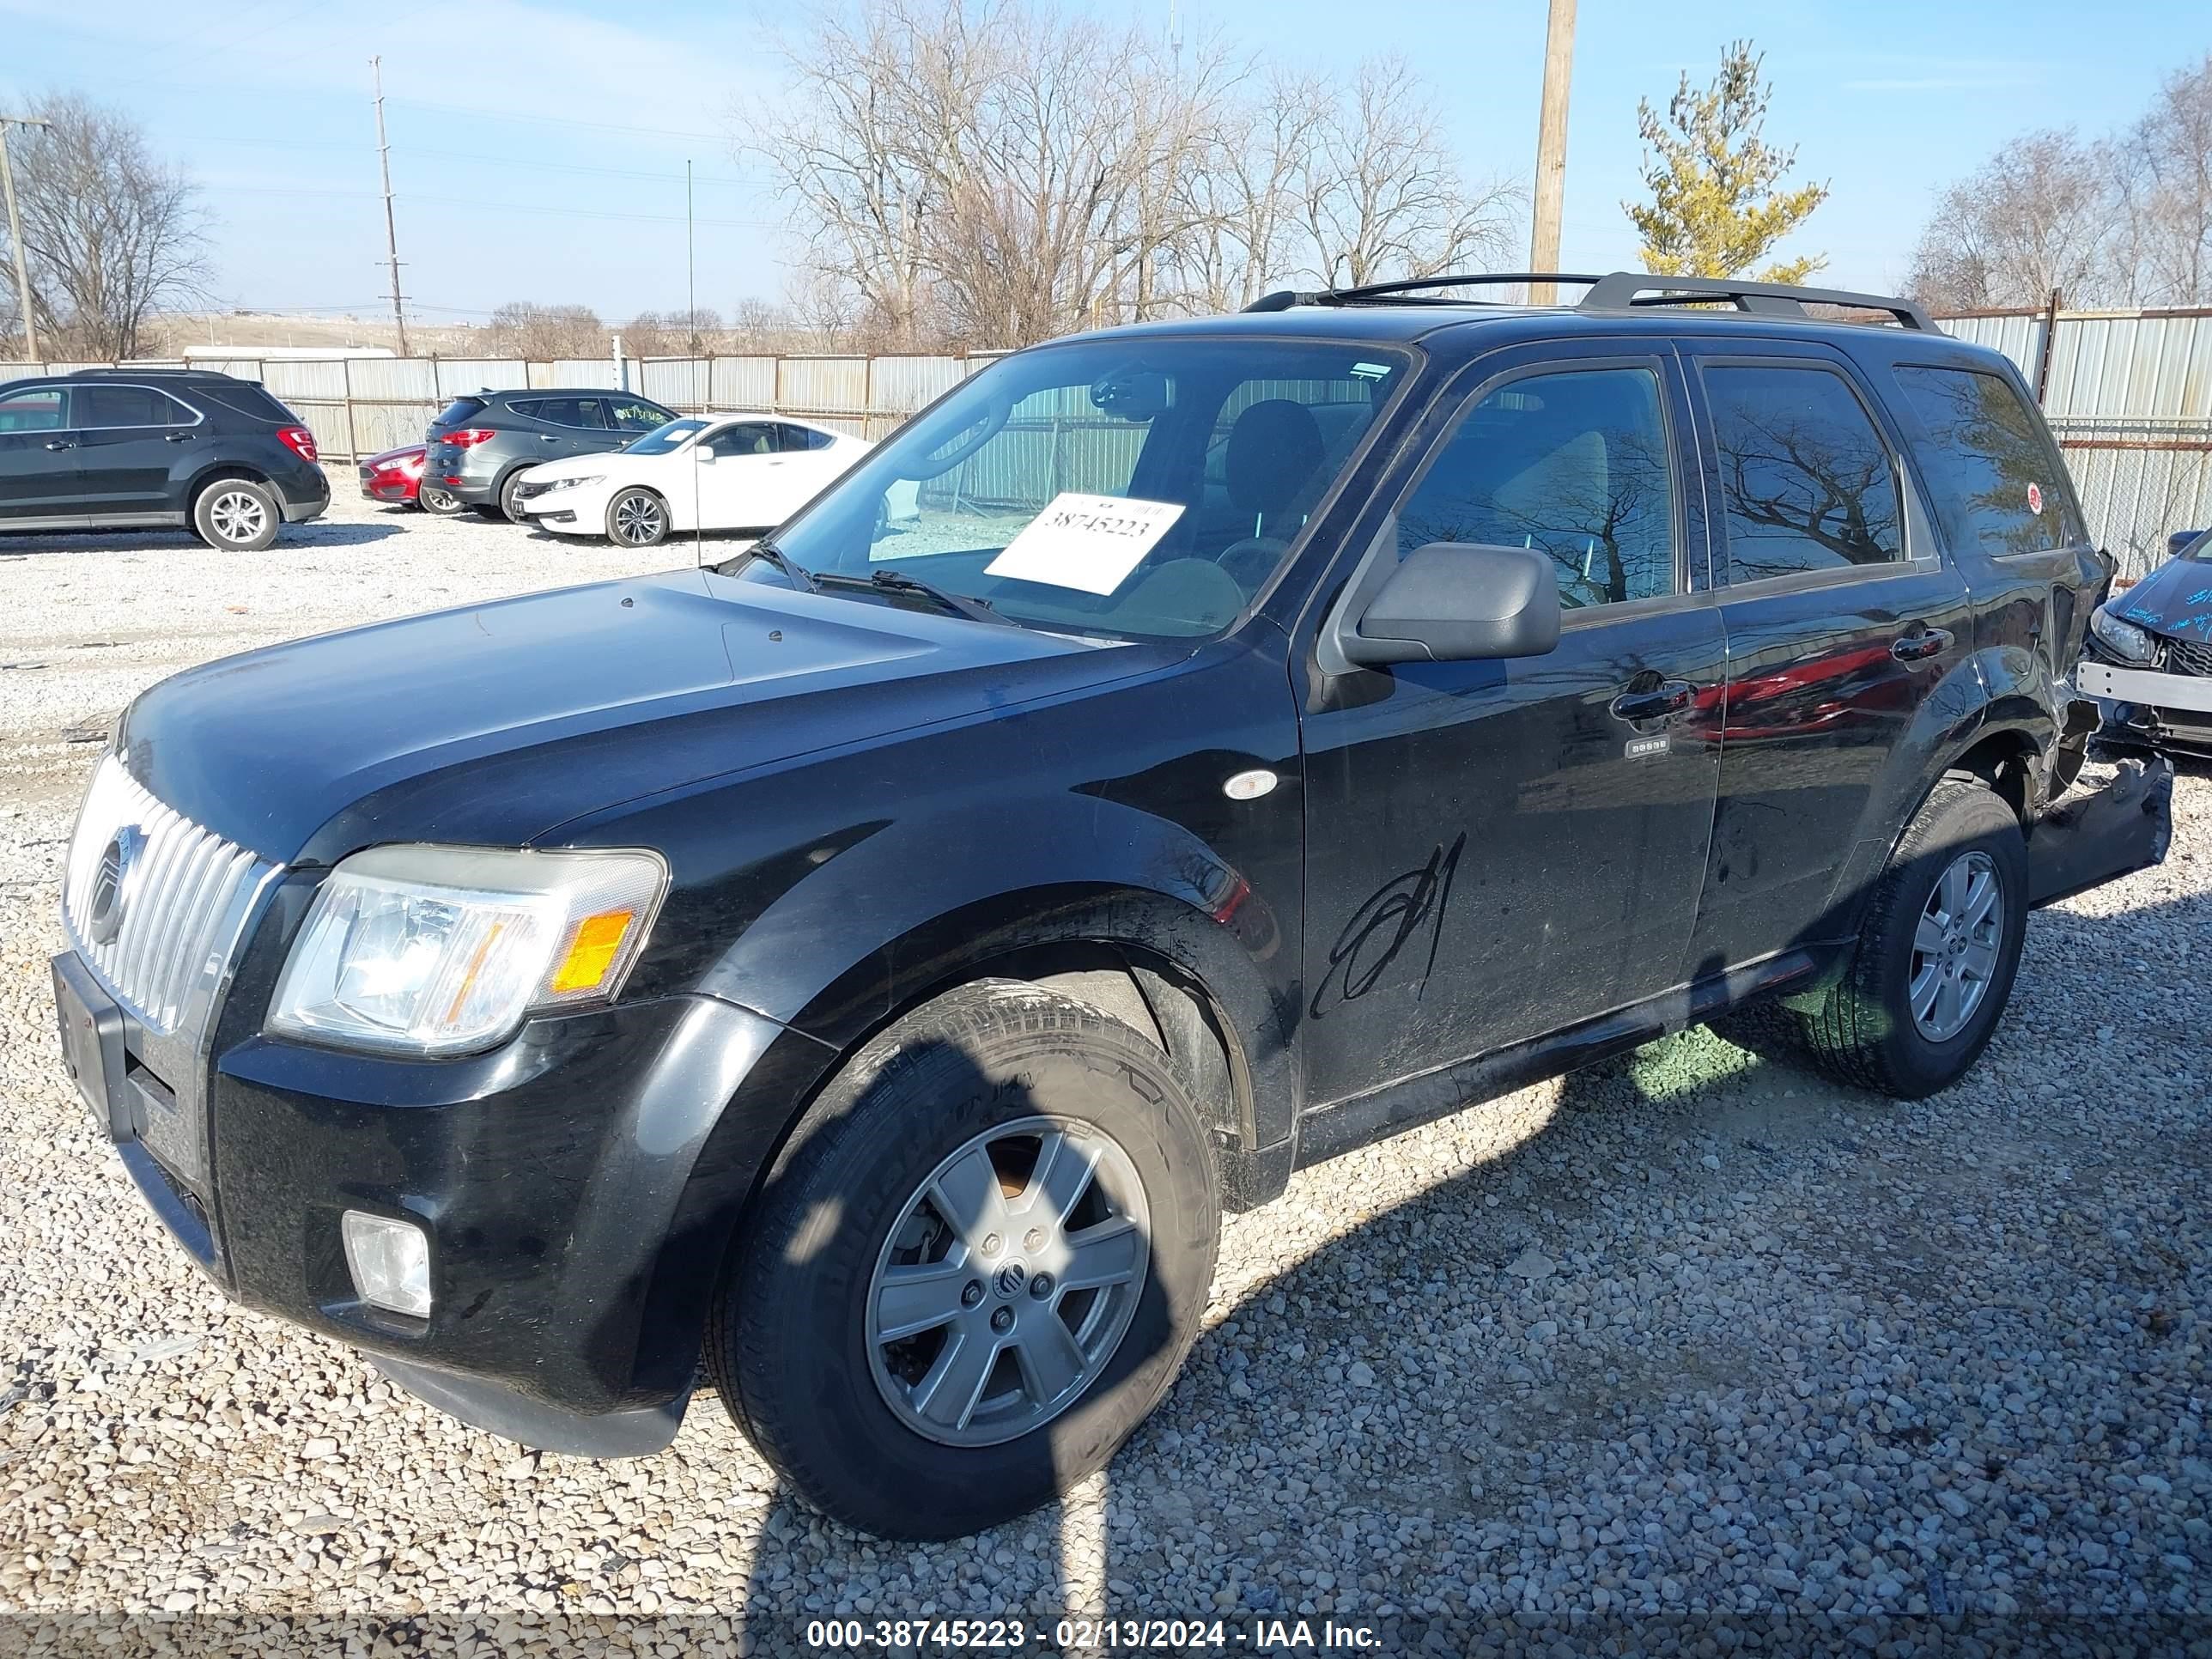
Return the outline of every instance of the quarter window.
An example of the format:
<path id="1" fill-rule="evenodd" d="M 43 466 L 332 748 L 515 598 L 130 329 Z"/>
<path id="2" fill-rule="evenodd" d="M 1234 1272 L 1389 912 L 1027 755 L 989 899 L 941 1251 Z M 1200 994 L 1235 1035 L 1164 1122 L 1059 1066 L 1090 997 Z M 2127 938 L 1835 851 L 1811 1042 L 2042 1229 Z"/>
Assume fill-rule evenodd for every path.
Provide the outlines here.
<path id="1" fill-rule="evenodd" d="M 54 430 L 64 426 L 64 392 L 58 388 L 43 388 L 11 394 L 0 399 L 0 435 L 10 433 Z"/>
<path id="2" fill-rule="evenodd" d="M 1990 555 L 2001 556 L 2052 549 L 2087 540 L 2062 481 L 2062 465 L 2040 422 L 2007 380 L 1981 371 L 1900 365 L 1896 376 L 1909 401 L 1936 441 L 1926 462 L 1929 483 L 1944 510 Z"/>
<path id="3" fill-rule="evenodd" d="M 1732 580 L 1735 583 L 1899 560 L 1904 553 L 1896 482 L 1890 454 L 1850 386 L 1826 367 L 1712 366 L 1705 372 L 1719 459 Z"/>
<path id="4" fill-rule="evenodd" d="M 1434 541 L 1534 548 L 1553 562 L 1562 605 L 1572 608 L 1651 599 L 1675 592 L 1676 568 L 1672 467 L 1659 377 L 1648 368 L 1621 368 L 1545 374 L 1512 380 L 1486 395 L 1468 414 L 1399 515 L 1399 556 Z"/>
<path id="5" fill-rule="evenodd" d="M 827 448 L 834 440 L 828 433 L 787 423 L 778 423 L 775 428 L 781 450 L 784 453 L 799 453 Z"/>

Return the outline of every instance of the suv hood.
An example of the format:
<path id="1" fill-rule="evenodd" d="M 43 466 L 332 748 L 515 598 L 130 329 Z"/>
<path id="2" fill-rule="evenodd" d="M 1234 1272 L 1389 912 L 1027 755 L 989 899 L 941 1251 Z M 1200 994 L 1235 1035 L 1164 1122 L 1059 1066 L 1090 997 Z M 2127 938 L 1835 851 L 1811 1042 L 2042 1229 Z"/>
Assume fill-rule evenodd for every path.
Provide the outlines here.
<path id="1" fill-rule="evenodd" d="M 175 810 L 274 860 L 319 864 L 379 841 L 432 840 L 521 845 L 580 815 L 694 781 L 1127 677 L 1188 653 L 1181 648 L 1109 645 L 783 588 L 696 569 L 556 591 L 386 623 L 269 647 L 191 669 L 149 689 L 127 711 L 116 742 L 130 773 Z"/>
<path id="2" fill-rule="evenodd" d="M 2166 637 L 2200 643 L 2212 643 L 2212 562 L 2182 557 L 2172 558 L 2124 592 L 2115 596 L 2109 603 L 2112 614 Z"/>

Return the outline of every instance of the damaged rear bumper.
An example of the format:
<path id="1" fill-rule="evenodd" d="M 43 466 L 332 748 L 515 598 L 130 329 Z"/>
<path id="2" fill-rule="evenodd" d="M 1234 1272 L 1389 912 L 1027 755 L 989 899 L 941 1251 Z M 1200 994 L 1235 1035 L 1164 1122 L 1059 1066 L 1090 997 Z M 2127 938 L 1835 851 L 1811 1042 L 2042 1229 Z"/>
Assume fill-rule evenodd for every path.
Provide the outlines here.
<path id="1" fill-rule="evenodd" d="M 2117 777 L 2096 793 L 2062 801 L 2035 824 L 2028 838 L 2030 903 L 2039 908 L 2163 861 L 2172 840 L 2172 763 L 2161 757 L 2121 763 Z"/>

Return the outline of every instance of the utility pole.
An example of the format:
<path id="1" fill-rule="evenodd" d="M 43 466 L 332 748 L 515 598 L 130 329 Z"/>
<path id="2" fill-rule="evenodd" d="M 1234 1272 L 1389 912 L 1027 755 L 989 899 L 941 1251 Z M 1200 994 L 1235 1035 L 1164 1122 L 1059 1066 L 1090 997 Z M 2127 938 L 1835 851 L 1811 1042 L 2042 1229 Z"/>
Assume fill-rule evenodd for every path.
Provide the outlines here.
<path id="1" fill-rule="evenodd" d="M 384 115 L 384 97 L 381 90 L 380 56 L 371 58 L 374 90 L 374 106 L 387 240 L 387 259 L 390 273 L 392 302 L 397 332 L 398 352 L 403 359 L 410 355 L 404 314 L 396 240 L 396 231 Z"/>
<path id="2" fill-rule="evenodd" d="M 696 249 L 694 232 L 693 205 L 692 160 L 686 158 L 687 290 L 689 355 L 695 358 L 701 356 L 696 291 Z"/>
<path id="3" fill-rule="evenodd" d="M 1577 0 L 1550 0 L 1540 108 L 1533 209 L 1529 270 L 1539 272 L 1555 271 L 1559 265 L 1570 88 Z M 1557 303 L 1556 284 L 1531 283 L 1528 298 L 1531 304 L 1547 305 Z"/>
<path id="4" fill-rule="evenodd" d="M 40 361 L 33 313 L 33 300 L 27 276 L 27 264 L 7 145 L 7 134 L 9 125 L 45 128 L 52 124 L 41 118 L 0 116 L 0 195 L 3 195 L 12 252 L 18 301 L 22 315 L 27 360 L 34 363 Z"/>

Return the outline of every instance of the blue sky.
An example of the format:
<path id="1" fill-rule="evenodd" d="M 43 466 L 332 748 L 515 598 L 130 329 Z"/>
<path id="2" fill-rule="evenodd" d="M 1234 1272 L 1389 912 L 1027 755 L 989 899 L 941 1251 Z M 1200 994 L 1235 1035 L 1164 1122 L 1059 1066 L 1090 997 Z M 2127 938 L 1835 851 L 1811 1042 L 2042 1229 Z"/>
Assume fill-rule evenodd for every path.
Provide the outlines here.
<path id="1" fill-rule="evenodd" d="M 547 0 L 480 0 L 432 9 L 332 6 L 305 13 L 295 0 L 232 3 L 0 0 L 0 107 L 48 88 L 77 89 L 125 107 L 202 184 L 215 216 L 216 295 L 228 306 L 379 311 L 386 283 L 367 58 L 382 52 L 405 290 L 425 320 L 476 321 L 504 300 L 582 301 L 611 319 L 684 304 L 684 161 L 695 163 L 699 302 L 726 311 L 738 298 L 780 293 L 784 210 L 732 138 L 769 118 L 780 82 L 769 21 L 793 9 L 696 3 L 563 5 Z M 1833 194 L 1787 252 L 1824 252 L 1838 286 L 1894 287 L 1935 193 L 2026 127 L 2071 125 L 2090 133 L 2135 118 L 2164 76 L 2212 48 L 2212 21 L 2168 0 L 2108 0 L 2090 13 L 2049 0 L 1793 4 L 1783 0 L 1753 13 L 1774 92 L 1769 137 L 1799 145 L 1799 176 L 1829 180 Z M 1468 171 L 1526 179 L 1531 171 L 1545 0 L 1182 0 L 1182 27 L 1323 70 L 1369 52 L 1403 52 L 1432 78 Z M 1636 244 L 1620 204 L 1638 191 L 1637 99 L 1663 104 L 1681 70 L 1708 78 L 1727 40 L 1747 28 L 1746 8 L 1714 0 L 1581 0 L 1562 260 L 1570 270 L 1632 264 Z M 1169 0 L 1133 9 L 1166 26 Z"/>

